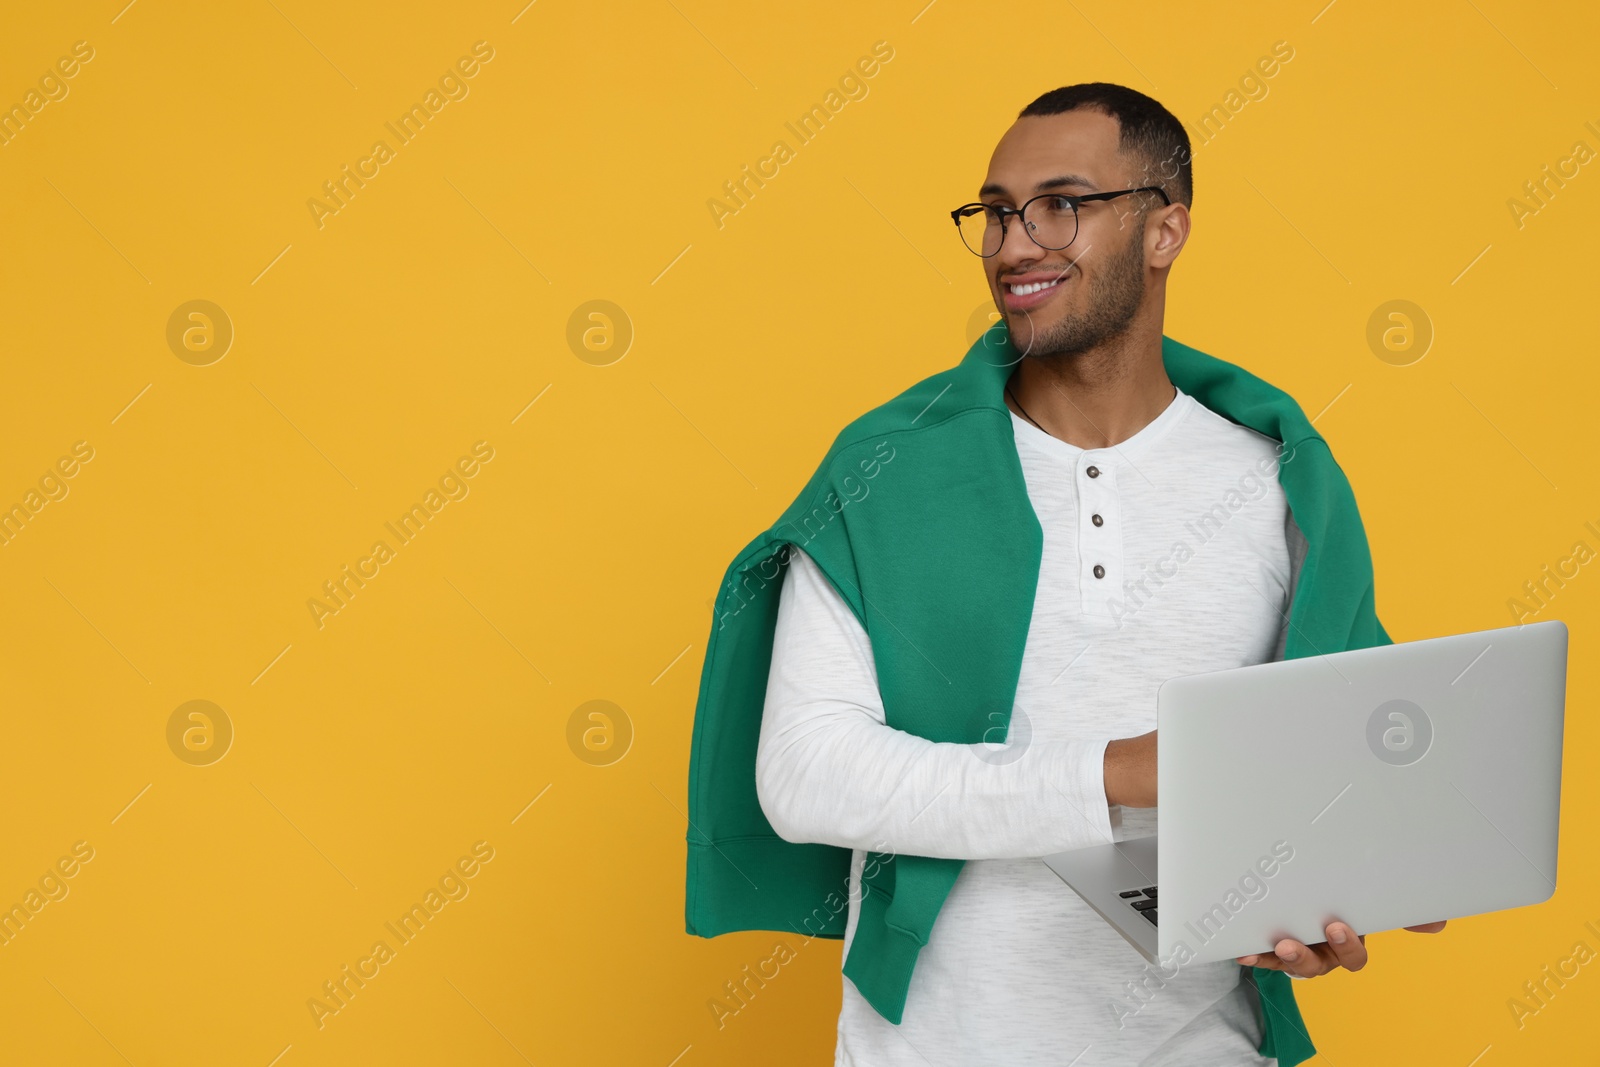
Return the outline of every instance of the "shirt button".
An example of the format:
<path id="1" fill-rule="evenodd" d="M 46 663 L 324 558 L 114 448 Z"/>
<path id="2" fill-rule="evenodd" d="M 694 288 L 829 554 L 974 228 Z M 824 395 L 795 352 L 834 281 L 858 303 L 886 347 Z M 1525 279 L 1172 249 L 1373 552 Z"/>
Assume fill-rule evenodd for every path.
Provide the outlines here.
<path id="1" fill-rule="evenodd" d="M 1096 564 L 1093 569 L 1093 573 L 1096 578 L 1099 579 L 1103 578 L 1105 574 L 1105 570 L 1102 565 Z"/>
<path id="2" fill-rule="evenodd" d="M 1098 514 L 1094 514 L 1092 517 L 1092 523 L 1097 527 L 1104 525 L 1102 516 Z"/>
<path id="3" fill-rule="evenodd" d="M 1086 470 L 1087 475 L 1092 478 L 1098 477 L 1100 473 L 1099 469 L 1095 466 L 1091 465 Z"/>

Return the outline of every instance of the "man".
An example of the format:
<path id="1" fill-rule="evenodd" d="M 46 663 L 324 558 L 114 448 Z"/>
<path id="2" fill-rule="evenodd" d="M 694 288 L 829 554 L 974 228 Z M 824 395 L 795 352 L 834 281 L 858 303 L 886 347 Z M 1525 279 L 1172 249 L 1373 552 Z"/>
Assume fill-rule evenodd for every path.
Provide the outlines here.
<path id="1" fill-rule="evenodd" d="M 1155 978 L 1118 935 L 1038 860 L 1054 851 L 1156 833 L 1155 691 L 1166 678 L 1282 658 L 1307 543 L 1279 480 L 1259 474 L 1293 461 L 1278 439 L 1226 418 L 1177 387 L 1167 372 L 1163 324 L 1167 277 L 1189 234 L 1193 179 L 1188 139 L 1180 123 L 1155 100 L 1120 86 L 1094 82 L 1056 90 L 1031 103 L 999 142 L 976 202 L 953 212 L 965 245 L 980 258 L 1016 358 L 1004 381 L 1014 455 L 1040 535 L 1035 570 L 1016 581 L 993 557 L 1024 558 L 1006 547 L 1025 515 L 971 514 L 960 493 L 1004 468 L 947 477 L 950 493 L 921 493 L 921 519 L 949 531 L 918 543 L 913 524 L 888 537 L 898 484 L 934 475 L 905 466 L 935 419 L 909 418 L 853 476 L 861 487 L 829 514 L 797 499 L 789 525 L 805 524 L 804 541 L 790 537 L 777 608 L 757 598 L 772 643 L 753 771 L 762 814 L 784 842 L 849 851 L 846 979 L 868 907 L 875 955 L 902 955 L 898 988 L 865 960 L 844 984 L 835 1063 L 890 1067 L 901 1064 L 1273 1064 L 1272 1013 L 1299 1029 L 1292 998 L 1263 1006 L 1256 975 L 1278 970 L 1300 979 L 1366 964 L 1365 939 L 1340 922 L 1327 926 L 1327 943 L 1278 942 L 1275 953 L 1183 967 Z M 924 685 L 922 702 L 971 700 L 956 691 L 987 670 L 983 700 L 1014 678 L 1014 697 L 980 746 L 939 737 L 955 728 L 909 730 L 908 685 Z M 932 655 L 920 647 L 1006 597 L 1026 620 L 1019 664 L 994 669 L 995 653 L 978 648 L 968 664 L 960 642 Z M 738 847 L 759 834 L 707 833 L 691 765 L 691 846 L 710 846 L 770 903 L 773 876 L 802 869 Z M 888 574 L 895 556 L 924 560 L 923 609 L 948 585 L 952 610 L 945 626 L 931 628 Z M 719 706 L 716 655 L 738 655 L 749 642 L 708 650 L 693 760 L 706 767 L 701 719 Z M 1371 580 L 1353 500 L 1337 529 L 1312 546 L 1329 560 L 1337 537 L 1360 539 L 1354 583 Z M 1388 642 L 1370 607 L 1370 592 L 1340 629 Z M 1008 576 L 989 593 L 958 590 L 970 563 Z M 701 852 L 691 847 L 689 930 L 700 910 Z M 781 928 L 755 905 L 728 929 Z M 771 537 L 742 554 L 729 576 L 747 574 L 753 549 L 771 550 Z M 912 666 L 879 676 L 895 648 Z M 724 610 L 714 642 L 749 603 Z M 950 540 L 979 543 L 952 565 Z M 1311 1054 L 1302 1033 L 1287 1064 Z M 1287 398 L 1303 434 L 1320 440 Z M 988 625 L 972 627 L 968 642 L 986 640 Z M 1328 462 L 1319 478 L 1343 485 Z"/>

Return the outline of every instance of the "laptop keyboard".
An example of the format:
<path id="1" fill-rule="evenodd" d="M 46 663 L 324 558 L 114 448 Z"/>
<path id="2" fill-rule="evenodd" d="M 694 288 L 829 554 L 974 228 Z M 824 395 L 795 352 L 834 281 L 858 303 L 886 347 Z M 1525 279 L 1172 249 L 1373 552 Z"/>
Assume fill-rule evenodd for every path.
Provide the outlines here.
<path id="1" fill-rule="evenodd" d="M 1153 925 L 1158 925 L 1157 904 L 1157 887 L 1153 885 L 1148 887 L 1125 890 L 1119 893 L 1119 897 L 1127 900 L 1131 907 L 1140 913 Z"/>

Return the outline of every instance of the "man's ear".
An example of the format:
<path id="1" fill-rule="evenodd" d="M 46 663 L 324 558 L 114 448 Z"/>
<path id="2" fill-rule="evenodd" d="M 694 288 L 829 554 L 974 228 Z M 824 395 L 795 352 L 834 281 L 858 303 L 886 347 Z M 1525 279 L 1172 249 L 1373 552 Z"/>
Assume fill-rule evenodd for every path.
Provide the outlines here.
<path id="1" fill-rule="evenodd" d="M 1155 228 L 1154 244 L 1147 255 L 1147 265 L 1157 269 L 1171 266 L 1186 243 L 1190 228 L 1190 218 L 1187 207 L 1179 202 L 1159 209 L 1159 222 Z"/>

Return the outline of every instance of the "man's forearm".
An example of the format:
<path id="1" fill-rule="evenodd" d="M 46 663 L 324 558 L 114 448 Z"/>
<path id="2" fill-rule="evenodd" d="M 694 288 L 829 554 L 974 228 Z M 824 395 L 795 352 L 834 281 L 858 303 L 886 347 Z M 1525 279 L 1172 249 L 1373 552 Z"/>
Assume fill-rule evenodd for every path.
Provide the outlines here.
<path id="1" fill-rule="evenodd" d="M 1005 746 L 936 742 L 887 726 L 868 634 L 812 559 L 796 549 L 781 592 L 756 761 L 757 796 L 770 824 L 784 839 L 939 858 L 983 859 L 1035 857 L 1112 840 L 1103 776 L 1105 740 L 1020 738 Z"/>
<path id="2" fill-rule="evenodd" d="M 770 709 L 771 722 L 786 721 L 788 729 L 770 729 L 757 753 L 757 793 L 770 822 L 784 839 L 942 858 L 983 859 L 1036 857 L 1109 840 L 1109 820 L 1100 795 L 1101 743 L 1090 741 L 1036 742 L 1014 757 L 1004 750 L 930 741 L 869 721 L 843 708 L 831 711 L 812 705 L 802 723 L 779 707 Z"/>
<path id="3" fill-rule="evenodd" d="M 1156 730 L 1136 737 L 1113 740 L 1107 744 L 1105 752 L 1104 779 L 1107 803 L 1136 808 L 1154 807 L 1157 803 L 1156 780 Z"/>

